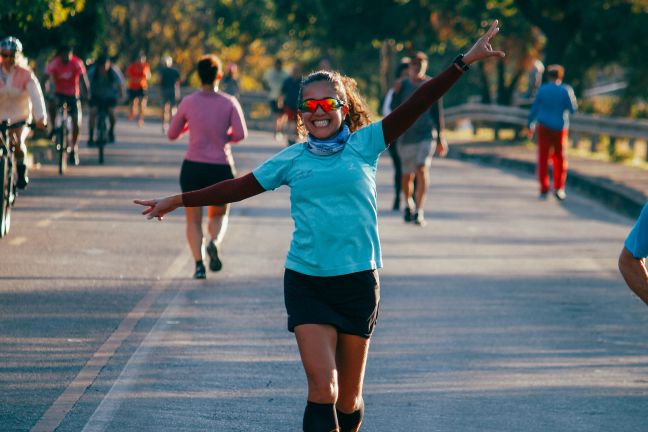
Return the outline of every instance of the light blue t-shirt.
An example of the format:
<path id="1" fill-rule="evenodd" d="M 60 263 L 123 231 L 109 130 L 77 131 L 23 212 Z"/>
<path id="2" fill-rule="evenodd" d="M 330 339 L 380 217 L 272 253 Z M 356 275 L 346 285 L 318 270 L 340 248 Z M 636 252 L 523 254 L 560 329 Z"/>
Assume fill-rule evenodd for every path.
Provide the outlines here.
<path id="1" fill-rule="evenodd" d="M 381 122 L 375 122 L 351 134 L 343 150 L 328 156 L 315 155 L 307 150 L 305 144 L 297 144 L 286 148 L 255 169 L 253 175 L 264 189 L 273 190 L 285 184 L 290 187 L 291 213 L 294 223 L 294 231 L 285 266 L 290 270 L 313 276 L 335 276 L 383 267 L 382 262 L 377 223 L 376 173 L 379 156 L 386 149 Z"/>
<path id="2" fill-rule="evenodd" d="M 625 246 L 635 258 L 639 259 L 648 257 L 648 203 L 646 203 L 643 208 L 640 215 L 631 231 L 625 241 Z"/>
<path id="3" fill-rule="evenodd" d="M 572 88 L 569 85 L 550 82 L 542 85 L 539 89 L 529 114 L 528 124 L 537 122 L 546 127 L 553 130 L 558 131 L 569 127 L 569 114 L 575 112 L 577 105 L 576 99 Z"/>

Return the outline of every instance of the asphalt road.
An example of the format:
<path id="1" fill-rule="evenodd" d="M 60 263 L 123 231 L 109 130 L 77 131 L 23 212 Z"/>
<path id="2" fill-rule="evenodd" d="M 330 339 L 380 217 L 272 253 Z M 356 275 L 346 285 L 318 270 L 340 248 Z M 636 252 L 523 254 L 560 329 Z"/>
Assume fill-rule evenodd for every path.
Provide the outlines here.
<path id="1" fill-rule="evenodd" d="M 96 150 L 83 148 L 80 165 L 61 178 L 50 164 L 32 173 L 32 184 L 16 203 L 10 235 L 0 241 L 0 431 L 299 431 L 305 400 L 306 384 L 293 336 L 286 331 L 282 292 L 282 267 L 292 228 L 287 189 L 266 193 L 234 206 L 222 251 L 224 270 L 203 281 L 191 280 L 193 265 L 185 243 L 183 213 L 169 215 L 163 222 L 146 221 L 130 201 L 178 192 L 177 175 L 187 141 L 168 143 L 155 123 L 139 129 L 122 121 L 118 128 L 118 143 L 107 148 L 105 167 L 96 165 Z M 572 192 L 565 203 L 537 201 L 533 177 L 453 160 L 434 160 L 425 229 L 406 224 L 391 209 L 391 162 L 386 154 L 378 171 L 380 223 L 385 267 L 381 272 L 381 314 L 371 350 L 365 382 L 366 417 L 362 431 L 646 431 L 648 400 L 648 309 L 627 290 L 616 269 L 616 260 L 632 221 Z M 267 133 L 255 132 L 234 150 L 239 173 L 245 173 L 281 148 Z"/>

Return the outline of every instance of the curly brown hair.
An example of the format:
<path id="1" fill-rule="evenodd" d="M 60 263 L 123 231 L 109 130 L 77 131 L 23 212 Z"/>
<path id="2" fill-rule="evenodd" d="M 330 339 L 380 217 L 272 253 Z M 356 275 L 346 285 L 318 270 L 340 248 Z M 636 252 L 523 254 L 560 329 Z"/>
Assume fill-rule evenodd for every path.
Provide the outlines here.
<path id="1" fill-rule="evenodd" d="M 301 102 L 304 88 L 311 83 L 323 81 L 330 83 L 337 94 L 338 98 L 343 101 L 348 108 L 348 112 L 345 121 L 351 132 L 353 132 L 371 123 L 369 112 L 367 105 L 357 89 L 357 83 L 354 79 L 334 71 L 321 70 L 311 73 L 302 80 L 299 93 L 299 101 Z M 297 115 L 297 127 L 298 133 L 301 138 L 305 138 L 308 133 L 302 121 L 301 115 Z"/>

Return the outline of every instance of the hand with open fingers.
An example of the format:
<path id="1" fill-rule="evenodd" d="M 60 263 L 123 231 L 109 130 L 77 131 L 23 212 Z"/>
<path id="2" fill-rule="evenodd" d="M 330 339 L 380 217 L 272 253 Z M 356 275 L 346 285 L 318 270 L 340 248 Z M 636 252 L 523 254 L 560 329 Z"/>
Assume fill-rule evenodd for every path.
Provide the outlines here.
<path id="1" fill-rule="evenodd" d="M 505 57 L 505 52 L 493 50 L 491 44 L 491 40 L 499 31 L 499 21 L 494 19 L 488 31 L 481 37 L 477 41 L 472 47 L 464 56 L 463 61 L 467 65 L 486 58 L 495 57 L 501 58 Z"/>
<path id="2" fill-rule="evenodd" d="M 147 207 L 142 212 L 149 220 L 155 218 L 162 220 L 164 216 L 182 205 L 180 194 L 159 199 L 145 200 L 134 200 L 134 203 Z"/>

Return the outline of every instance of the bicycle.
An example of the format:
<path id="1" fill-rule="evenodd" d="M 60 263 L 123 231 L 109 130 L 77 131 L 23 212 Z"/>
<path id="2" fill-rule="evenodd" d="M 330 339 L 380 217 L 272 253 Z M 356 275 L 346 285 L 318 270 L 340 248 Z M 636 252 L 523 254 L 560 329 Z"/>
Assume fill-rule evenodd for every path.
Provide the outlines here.
<path id="1" fill-rule="evenodd" d="M 63 175 L 67 168 L 67 162 L 69 142 L 72 126 L 72 118 L 69 116 L 67 103 L 63 102 L 57 109 L 56 121 L 52 132 L 56 150 L 58 155 L 58 167 L 59 175 Z"/>
<path id="2" fill-rule="evenodd" d="M 5 120 L 0 123 L 0 172 L 1 176 L 0 193 L 1 202 L 0 207 L 0 238 L 6 236 L 9 232 L 11 220 L 11 209 L 14 205 L 17 194 L 16 191 L 17 175 L 15 165 L 14 147 L 10 141 L 10 132 L 11 130 L 27 124 L 25 120 L 11 124 L 9 120 Z"/>
<path id="3" fill-rule="evenodd" d="M 108 130 L 106 125 L 108 118 L 108 108 L 106 104 L 100 102 L 97 106 L 97 116 L 96 120 L 97 134 L 97 138 L 95 142 L 98 149 L 98 160 L 99 164 L 104 164 L 104 148 L 108 141 Z"/>

